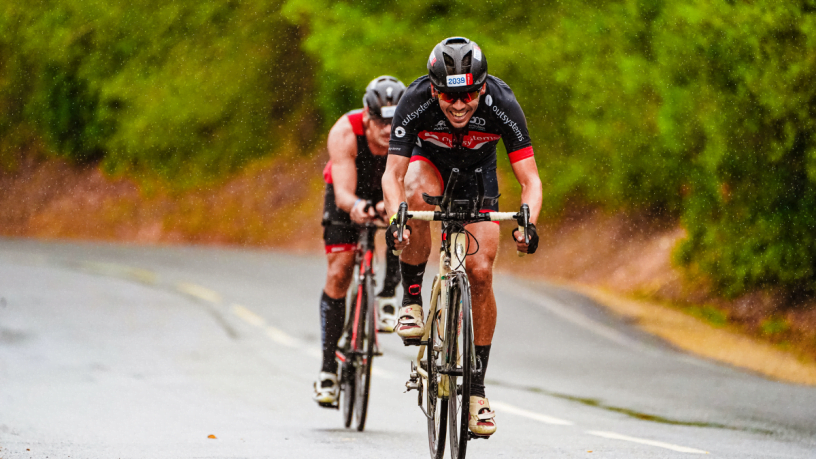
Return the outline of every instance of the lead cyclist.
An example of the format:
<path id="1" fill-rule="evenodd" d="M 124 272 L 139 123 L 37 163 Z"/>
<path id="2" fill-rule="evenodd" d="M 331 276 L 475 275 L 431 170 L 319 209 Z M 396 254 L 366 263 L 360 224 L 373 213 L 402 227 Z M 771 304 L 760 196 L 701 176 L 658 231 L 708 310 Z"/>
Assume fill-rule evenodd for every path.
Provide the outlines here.
<path id="1" fill-rule="evenodd" d="M 510 87 L 500 79 L 488 74 L 486 57 L 477 44 L 464 37 L 450 37 L 434 46 L 427 63 L 428 75 L 420 77 L 411 84 L 398 104 L 392 125 L 386 169 L 382 179 L 385 204 L 388 215 L 395 215 L 401 202 L 407 202 L 409 209 L 414 211 L 433 210 L 422 198 L 422 192 L 437 196 L 443 194 L 445 182 L 453 168 L 458 168 L 466 179 L 456 183 L 454 199 L 473 199 L 477 196 L 476 182 L 471 179 L 476 168 L 484 170 L 485 196 L 499 196 L 496 169 L 496 144 L 503 139 L 516 178 L 521 186 L 521 200 L 530 206 L 531 223 L 535 223 L 541 209 L 542 188 L 524 115 Z M 472 378 L 469 427 L 475 435 L 488 436 L 496 432 L 496 419 L 485 393 L 484 381 L 496 323 L 497 311 L 492 284 L 493 267 L 499 244 L 499 225 L 495 222 L 481 222 L 465 226 L 478 242 L 478 252 L 468 257 L 466 268 L 471 287 L 475 350 L 483 371 Z M 397 240 L 397 226 L 393 221 L 385 233 L 389 249 L 403 250 L 400 263 L 404 293 L 396 330 L 401 339 L 421 338 L 424 323 L 421 292 L 422 279 L 431 248 L 430 222 L 415 220 L 405 229 L 402 242 Z M 518 251 L 531 254 L 537 249 L 539 238 L 532 224 L 529 244 L 524 244 L 524 237 L 514 228 L 513 235 Z M 498 211 L 497 203 L 482 211 Z"/>

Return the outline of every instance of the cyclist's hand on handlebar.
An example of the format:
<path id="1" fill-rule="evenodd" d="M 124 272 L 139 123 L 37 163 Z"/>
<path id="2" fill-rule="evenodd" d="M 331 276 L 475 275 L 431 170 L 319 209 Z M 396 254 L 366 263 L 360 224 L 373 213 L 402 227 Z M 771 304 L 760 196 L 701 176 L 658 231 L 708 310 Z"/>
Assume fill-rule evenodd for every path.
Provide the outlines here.
<path id="1" fill-rule="evenodd" d="M 389 250 L 401 251 L 409 245 L 409 239 L 412 231 L 410 225 L 406 225 L 403 231 L 403 241 L 400 242 L 397 237 L 399 229 L 399 225 L 396 223 L 391 223 L 386 230 L 386 243 Z"/>
<path id="2" fill-rule="evenodd" d="M 371 222 L 375 219 L 377 215 L 374 208 L 369 201 L 358 199 L 349 213 L 351 220 L 357 224 L 363 224 Z"/>
<path id="3" fill-rule="evenodd" d="M 525 244 L 524 233 L 517 228 L 514 229 L 512 233 L 517 247 L 517 251 L 522 253 L 533 254 L 537 249 L 539 242 L 539 237 L 535 226 L 533 223 L 529 223 L 528 232 L 529 240 L 529 244 Z"/>
<path id="4" fill-rule="evenodd" d="M 378 216 L 377 218 L 387 223 L 388 221 L 388 216 L 386 212 L 384 201 L 381 201 L 376 204 L 375 208 Z"/>

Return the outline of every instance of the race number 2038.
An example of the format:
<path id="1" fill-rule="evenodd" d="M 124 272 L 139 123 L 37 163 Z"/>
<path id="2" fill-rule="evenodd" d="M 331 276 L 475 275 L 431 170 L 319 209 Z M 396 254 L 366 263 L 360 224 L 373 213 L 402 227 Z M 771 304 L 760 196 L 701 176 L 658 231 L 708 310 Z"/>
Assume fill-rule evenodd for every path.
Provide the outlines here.
<path id="1" fill-rule="evenodd" d="M 473 77 L 471 73 L 467 73 L 469 74 L 451 75 L 447 76 L 447 87 L 455 87 L 468 86 L 473 84 Z"/>

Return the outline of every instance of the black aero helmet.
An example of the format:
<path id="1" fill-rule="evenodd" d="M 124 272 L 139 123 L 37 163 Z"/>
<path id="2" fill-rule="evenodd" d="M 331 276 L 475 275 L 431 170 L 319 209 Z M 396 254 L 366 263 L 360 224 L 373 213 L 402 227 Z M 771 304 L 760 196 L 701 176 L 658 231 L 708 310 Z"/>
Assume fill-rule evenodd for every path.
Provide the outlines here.
<path id="1" fill-rule="evenodd" d="M 397 104 L 404 93 L 406 88 L 402 82 L 391 76 L 384 75 L 376 78 L 369 83 L 366 89 L 363 99 L 363 104 L 368 110 L 369 116 L 376 118 L 387 119 L 393 118 L 395 109 Z"/>
<path id="2" fill-rule="evenodd" d="M 477 44 L 464 37 L 451 37 L 444 40 L 435 46 L 430 55 L 427 66 L 431 82 L 436 89 L 441 92 L 469 92 L 479 89 L 486 79 L 487 75 L 487 63 L 486 58 Z"/>

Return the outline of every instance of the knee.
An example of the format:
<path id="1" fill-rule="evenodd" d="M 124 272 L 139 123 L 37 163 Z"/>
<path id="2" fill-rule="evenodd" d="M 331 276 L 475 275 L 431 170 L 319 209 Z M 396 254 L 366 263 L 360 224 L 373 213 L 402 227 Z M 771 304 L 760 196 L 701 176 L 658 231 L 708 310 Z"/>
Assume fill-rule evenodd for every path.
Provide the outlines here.
<path id="1" fill-rule="evenodd" d="M 424 170 L 420 167 L 418 167 L 407 174 L 404 182 L 405 186 L 406 198 L 410 208 L 426 210 L 434 208 L 425 202 L 422 197 L 423 192 L 431 195 L 438 194 L 438 186 L 434 178 L 429 176 L 429 172 Z M 422 163 L 416 163 L 422 166 Z"/>
<path id="2" fill-rule="evenodd" d="M 478 289 L 488 288 L 492 286 L 492 279 L 493 273 L 492 266 L 487 263 L 479 263 L 474 265 L 468 266 L 468 276 L 472 286 Z"/>
<path id="3" fill-rule="evenodd" d="M 425 203 L 422 197 L 422 192 L 429 192 L 423 189 L 418 180 L 413 180 L 409 181 L 406 181 L 405 185 L 406 199 L 410 209 L 422 209 L 431 207 L 426 203 Z"/>
<path id="4" fill-rule="evenodd" d="M 327 278 L 327 285 L 328 289 L 338 292 L 344 292 L 347 290 L 351 280 L 353 272 L 353 266 L 348 266 L 344 264 L 334 264 L 329 267 Z"/>

